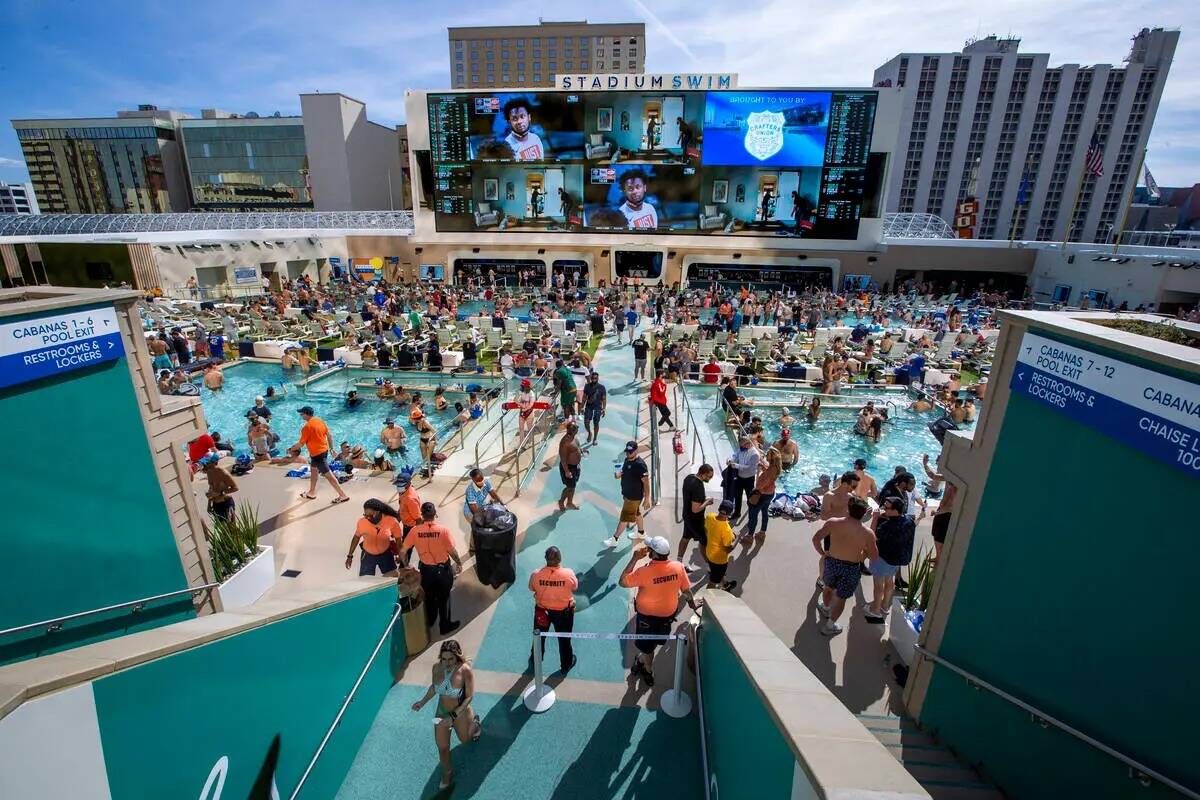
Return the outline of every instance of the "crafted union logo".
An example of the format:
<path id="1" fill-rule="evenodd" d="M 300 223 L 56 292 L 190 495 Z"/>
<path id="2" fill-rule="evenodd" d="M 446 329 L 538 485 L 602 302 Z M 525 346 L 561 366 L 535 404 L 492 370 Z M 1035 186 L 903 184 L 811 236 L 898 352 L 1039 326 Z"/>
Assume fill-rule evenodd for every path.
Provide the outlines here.
<path id="1" fill-rule="evenodd" d="M 762 111 L 750 113 L 747 118 L 747 130 L 744 141 L 744 147 L 749 154 L 760 161 L 764 161 L 779 152 L 784 147 L 783 131 L 785 120 L 783 112 Z"/>

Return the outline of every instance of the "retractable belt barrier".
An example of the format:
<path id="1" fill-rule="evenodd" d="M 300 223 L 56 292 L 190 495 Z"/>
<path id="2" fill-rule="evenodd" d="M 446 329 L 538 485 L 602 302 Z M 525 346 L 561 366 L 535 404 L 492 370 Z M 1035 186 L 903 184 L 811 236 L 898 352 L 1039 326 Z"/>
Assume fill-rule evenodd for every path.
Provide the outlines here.
<path id="1" fill-rule="evenodd" d="M 523 702 L 528 709 L 536 713 L 546 712 L 554 703 L 556 699 L 555 690 L 544 682 L 542 660 L 542 648 L 538 643 L 539 638 L 602 640 L 640 640 L 675 641 L 673 686 L 661 695 L 659 704 L 664 713 L 675 718 L 683 718 L 691 712 L 692 700 L 681 688 L 684 652 L 688 638 L 686 634 L 666 634 L 662 635 L 597 632 L 563 632 L 539 631 L 535 629 L 532 634 L 532 647 L 534 671 L 534 681 L 522 693 Z"/>

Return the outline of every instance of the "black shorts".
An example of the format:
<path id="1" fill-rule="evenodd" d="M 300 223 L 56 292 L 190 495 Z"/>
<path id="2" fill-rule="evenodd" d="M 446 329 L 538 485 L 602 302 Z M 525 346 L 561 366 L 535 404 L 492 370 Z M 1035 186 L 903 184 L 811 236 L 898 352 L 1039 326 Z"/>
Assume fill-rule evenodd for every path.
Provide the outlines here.
<path id="1" fill-rule="evenodd" d="M 709 568 L 709 582 L 719 584 L 723 582 L 728 568 L 728 562 L 724 563 L 715 563 L 706 558 Z"/>
<path id="2" fill-rule="evenodd" d="M 707 542 L 705 530 L 701 527 L 696 527 L 690 526 L 685 522 L 682 533 L 683 540 L 693 540 L 704 546 Z"/>
<path id="3" fill-rule="evenodd" d="M 309 460 L 310 466 L 320 474 L 330 474 L 330 469 L 327 462 L 328 451 L 317 455 L 311 456 Z"/>
<path id="4" fill-rule="evenodd" d="M 360 548 L 360 576 L 374 576 L 378 567 L 380 575 L 397 570 L 397 563 L 395 555 L 389 550 L 381 554 L 371 554 Z"/>
<path id="5" fill-rule="evenodd" d="M 562 476 L 563 482 L 565 487 L 571 489 L 575 488 L 580 477 L 581 471 L 579 465 L 567 465 L 560 471 Z"/>
<path id="6" fill-rule="evenodd" d="M 948 511 L 936 513 L 933 517 L 931 529 L 932 538 L 938 543 L 944 543 L 946 538 L 952 513 Z"/>
<path id="7" fill-rule="evenodd" d="M 670 635 L 674 617 L 664 617 L 645 615 L 636 611 L 635 616 L 635 633 L 641 635 Z M 634 640 L 635 647 L 641 653 L 652 654 L 658 646 L 662 644 L 667 640 Z"/>

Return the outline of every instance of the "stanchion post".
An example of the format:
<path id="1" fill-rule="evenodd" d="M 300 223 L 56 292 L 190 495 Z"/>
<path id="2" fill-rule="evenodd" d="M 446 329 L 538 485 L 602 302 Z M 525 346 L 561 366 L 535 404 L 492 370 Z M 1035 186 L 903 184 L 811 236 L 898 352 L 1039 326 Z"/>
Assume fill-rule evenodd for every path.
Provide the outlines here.
<path id="1" fill-rule="evenodd" d="M 522 692 L 522 698 L 525 705 L 529 710 L 535 713 L 541 713 L 549 709 L 555 702 L 555 691 L 543 682 L 542 651 L 539 631 L 534 629 L 532 636 L 532 649 L 534 673 L 534 681 Z"/>
<path id="2" fill-rule="evenodd" d="M 674 681 L 672 689 L 665 691 L 660 699 L 660 708 L 669 716 L 676 718 L 681 718 L 686 716 L 691 712 L 692 702 L 690 698 L 681 688 L 684 661 L 683 656 L 686 643 L 686 634 L 679 634 L 676 640 L 675 650 Z"/>

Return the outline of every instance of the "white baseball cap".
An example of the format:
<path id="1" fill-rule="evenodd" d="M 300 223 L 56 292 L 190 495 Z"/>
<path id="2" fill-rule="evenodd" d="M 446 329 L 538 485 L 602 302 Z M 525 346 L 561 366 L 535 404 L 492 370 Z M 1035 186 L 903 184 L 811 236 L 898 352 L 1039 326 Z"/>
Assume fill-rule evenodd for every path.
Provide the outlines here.
<path id="1" fill-rule="evenodd" d="M 382 448 L 379 448 L 374 451 L 374 458 L 379 459 L 385 457 L 386 453 Z"/>
<path id="2" fill-rule="evenodd" d="M 645 540 L 646 546 L 652 551 L 660 555 L 668 555 L 670 552 L 670 543 L 665 537 L 655 536 Z"/>

